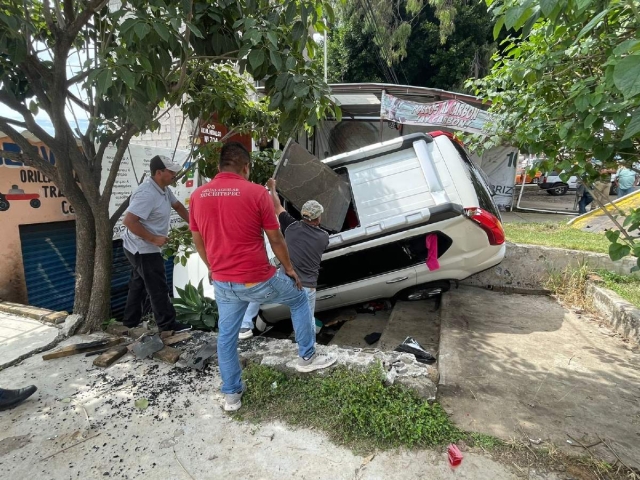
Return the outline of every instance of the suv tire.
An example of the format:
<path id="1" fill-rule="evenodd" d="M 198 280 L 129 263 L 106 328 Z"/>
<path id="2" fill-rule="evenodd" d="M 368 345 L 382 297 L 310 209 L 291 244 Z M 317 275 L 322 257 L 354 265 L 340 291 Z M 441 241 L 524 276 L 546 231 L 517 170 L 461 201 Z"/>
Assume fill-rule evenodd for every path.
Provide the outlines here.
<path id="1" fill-rule="evenodd" d="M 560 183 L 555 183 L 552 187 L 552 188 L 547 190 L 547 193 L 553 196 L 559 196 L 564 195 L 566 194 L 568 190 L 568 186 L 566 184 Z"/>

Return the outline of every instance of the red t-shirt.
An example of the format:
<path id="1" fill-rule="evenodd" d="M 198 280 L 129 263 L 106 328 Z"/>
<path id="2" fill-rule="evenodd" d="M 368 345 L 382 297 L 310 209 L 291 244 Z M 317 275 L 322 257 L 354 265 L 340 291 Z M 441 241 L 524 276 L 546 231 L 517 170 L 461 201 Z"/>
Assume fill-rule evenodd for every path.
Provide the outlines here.
<path id="1" fill-rule="evenodd" d="M 225 172 L 217 174 L 214 179 L 199 188 L 190 196 L 190 229 L 201 234 L 205 244 L 207 258 L 212 272 L 213 280 L 240 283 L 256 283 L 266 281 L 274 275 L 276 269 L 269 264 L 263 237 L 263 230 L 275 230 L 279 229 L 272 200 L 264 187 L 250 182 L 240 175 L 234 173 Z"/>

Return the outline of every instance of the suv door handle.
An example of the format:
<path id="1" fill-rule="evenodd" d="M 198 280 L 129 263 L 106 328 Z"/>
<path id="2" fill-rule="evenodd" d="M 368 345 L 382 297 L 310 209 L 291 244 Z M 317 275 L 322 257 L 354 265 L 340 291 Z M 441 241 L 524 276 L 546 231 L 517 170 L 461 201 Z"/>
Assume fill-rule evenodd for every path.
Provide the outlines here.
<path id="1" fill-rule="evenodd" d="M 408 276 L 403 276 L 405 277 L 400 277 L 390 280 L 385 283 L 390 284 L 391 284 L 403 281 L 408 279 Z"/>
<path id="2" fill-rule="evenodd" d="M 336 296 L 335 294 L 330 294 L 332 295 L 327 295 L 317 298 L 317 302 L 318 301 L 326 300 L 332 298 Z"/>

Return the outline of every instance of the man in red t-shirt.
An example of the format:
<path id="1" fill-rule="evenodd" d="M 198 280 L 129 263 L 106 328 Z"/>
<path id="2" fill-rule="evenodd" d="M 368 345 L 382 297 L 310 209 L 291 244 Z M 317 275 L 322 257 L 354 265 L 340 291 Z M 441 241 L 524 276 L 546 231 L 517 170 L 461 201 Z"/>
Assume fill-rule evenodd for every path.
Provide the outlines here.
<path id="1" fill-rule="evenodd" d="M 232 142 L 226 144 L 221 150 L 218 176 L 192 193 L 190 203 L 190 227 L 196 249 L 210 271 L 219 313 L 218 352 L 219 366 L 222 379 L 222 391 L 225 396 L 225 411 L 235 411 L 241 407 L 241 397 L 246 387 L 241 380 L 241 370 L 237 350 L 238 337 L 244 312 L 250 302 L 286 304 L 290 307 L 300 357 L 296 366 L 297 371 L 309 372 L 330 366 L 337 359 L 315 353 L 315 332 L 306 296 L 290 260 L 286 244 L 277 221 L 272 200 L 265 188 L 248 181 L 250 169 L 250 155 L 240 143 Z M 263 240 L 263 230 L 269 241 L 272 249 L 283 267 L 278 271 L 269 264 Z"/>

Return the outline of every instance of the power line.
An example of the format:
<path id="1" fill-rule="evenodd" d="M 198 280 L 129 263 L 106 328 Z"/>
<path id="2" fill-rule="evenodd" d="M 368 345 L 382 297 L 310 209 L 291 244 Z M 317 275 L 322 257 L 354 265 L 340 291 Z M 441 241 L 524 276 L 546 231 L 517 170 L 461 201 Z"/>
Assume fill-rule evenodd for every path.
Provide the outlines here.
<path id="1" fill-rule="evenodd" d="M 368 5 L 369 14 L 373 22 L 373 29 L 377 32 L 379 39 L 380 44 L 382 49 L 386 52 L 387 60 L 387 64 L 392 77 L 394 81 L 397 85 L 399 82 L 395 71 L 392 65 L 392 57 L 391 52 L 388 46 L 385 47 L 385 43 L 383 41 L 382 34 L 379 32 L 376 18 L 370 0 L 365 0 Z"/>
<path id="2" fill-rule="evenodd" d="M 379 50 L 376 50 L 375 49 L 376 58 L 379 67 L 383 75 L 388 83 L 394 83 L 391 75 L 386 61 L 382 57 Z M 363 0 L 358 0 L 361 10 L 363 14 L 363 24 L 371 26 L 369 20 L 367 17 L 366 9 L 363 3 Z M 379 40 L 376 35 L 377 32 L 374 30 L 373 34 L 375 39 L 379 42 Z M 378 46 L 379 49 L 381 48 Z"/>
<path id="3" fill-rule="evenodd" d="M 376 49 L 376 55 L 380 64 L 380 67 L 388 83 L 398 83 L 393 80 L 394 75 L 392 71 L 389 67 L 388 62 L 383 59 L 380 53 L 384 53 L 382 45 L 381 37 L 376 27 L 376 23 L 372 13 L 368 9 L 363 0 L 358 0 L 359 2 L 363 17 L 363 23 L 372 31 L 374 39 L 378 45 L 379 51 Z"/>

